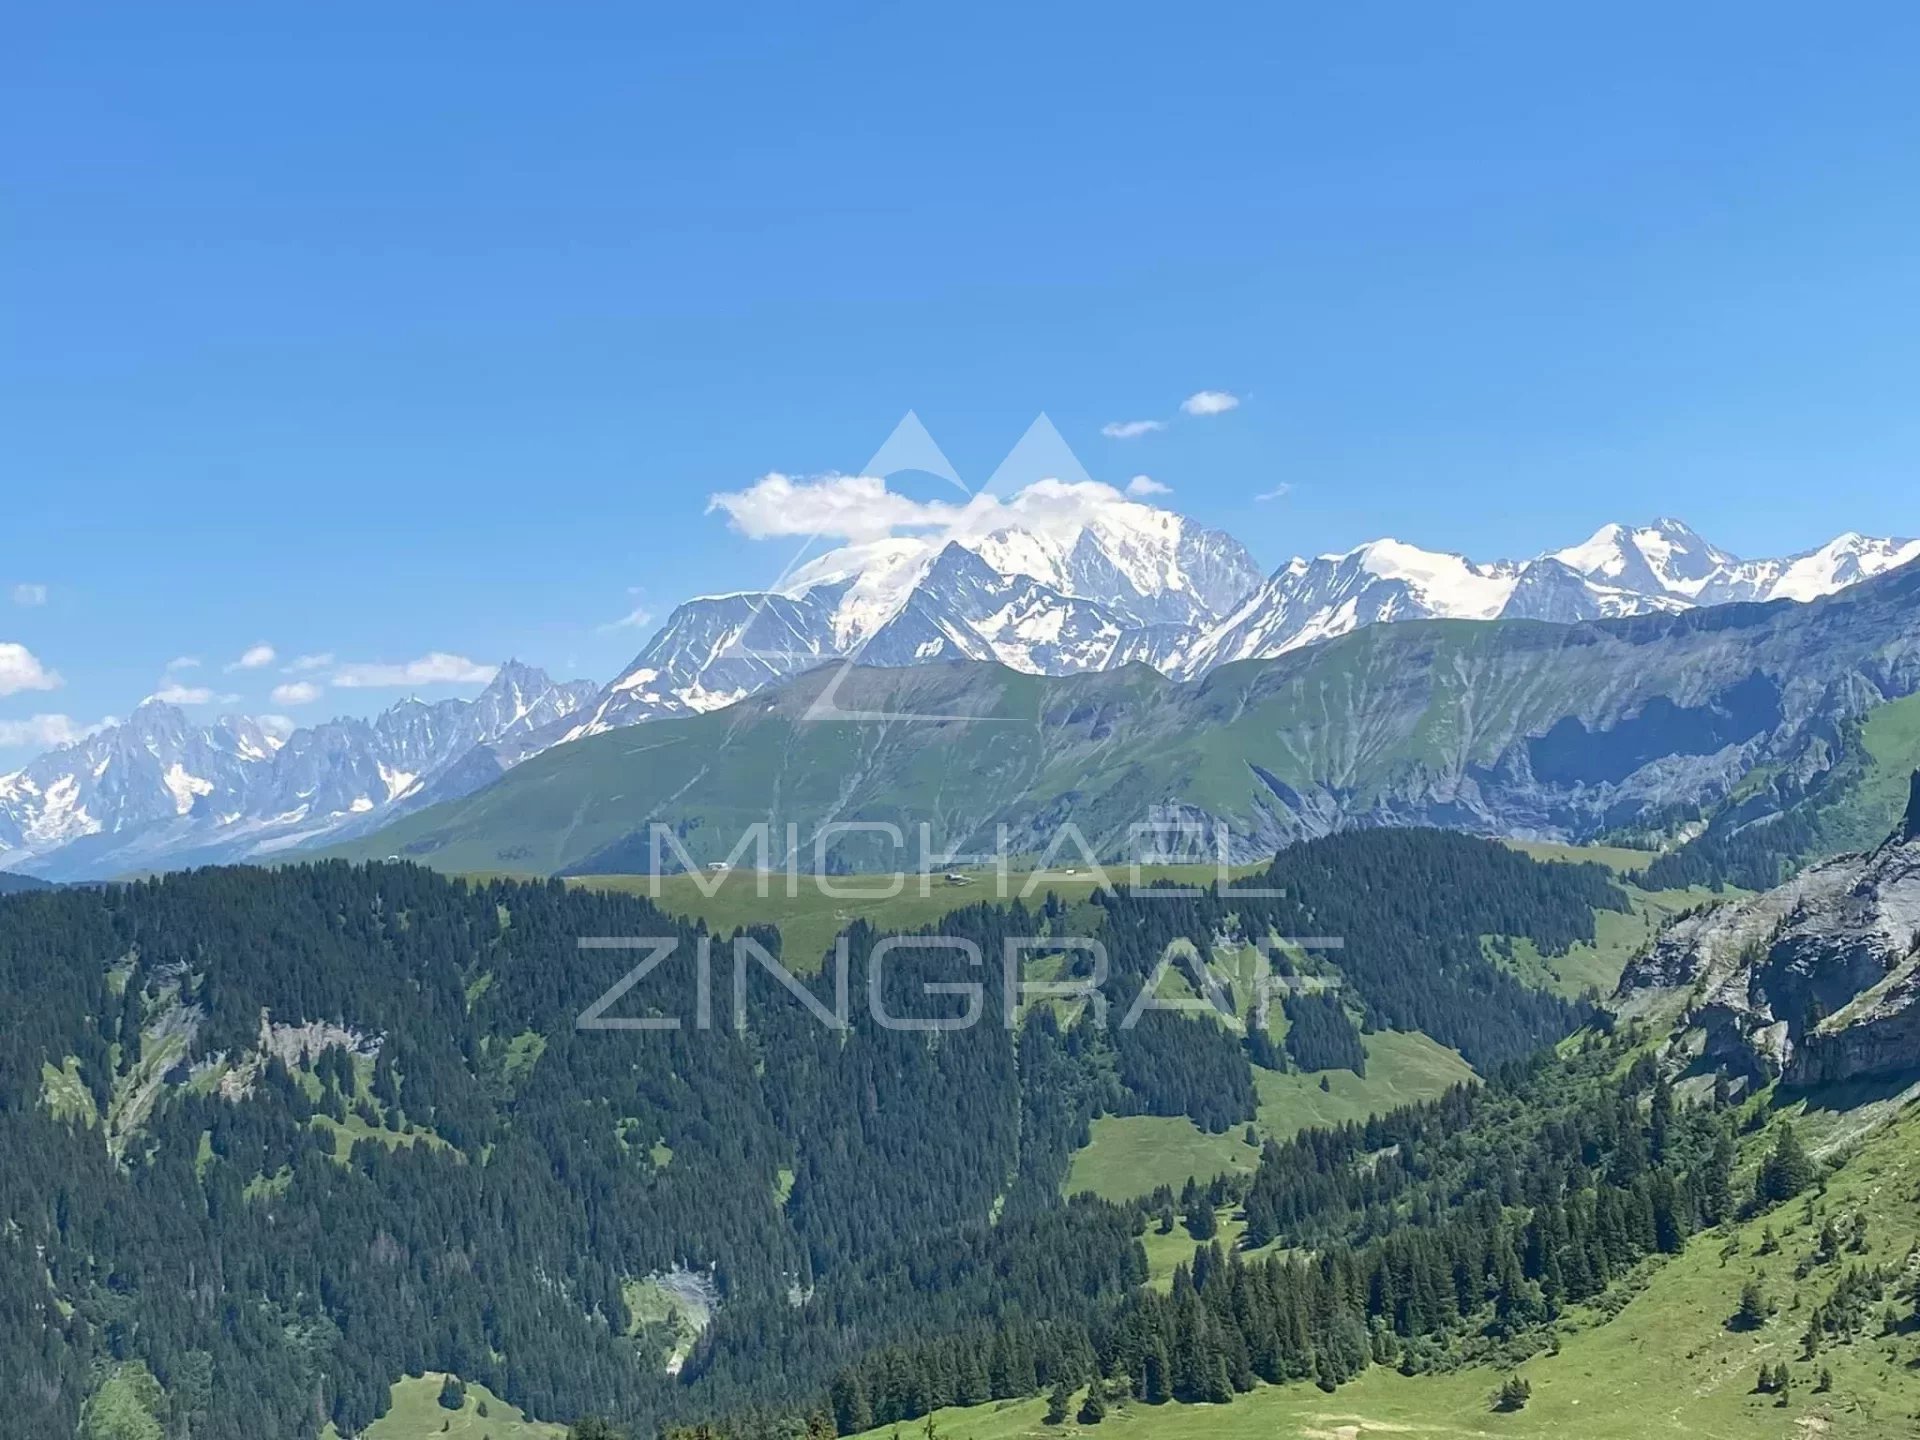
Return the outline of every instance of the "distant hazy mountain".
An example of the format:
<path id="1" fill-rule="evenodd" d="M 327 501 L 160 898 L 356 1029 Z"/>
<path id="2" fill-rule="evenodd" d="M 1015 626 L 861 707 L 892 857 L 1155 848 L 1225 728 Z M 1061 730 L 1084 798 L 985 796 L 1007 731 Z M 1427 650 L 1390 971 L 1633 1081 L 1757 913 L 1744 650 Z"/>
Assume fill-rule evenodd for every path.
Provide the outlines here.
<path id="1" fill-rule="evenodd" d="M 509 662 L 475 700 L 403 701 L 371 720 L 339 719 L 279 736 L 246 717 L 224 717 L 203 726 L 172 705 L 149 699 L 124 722 L 42 756 L 21 770 L 0 777 L 0 861 L 7 869 L 58 877 L 97 876 L 190 862 L 252 857 L 353 830 L 403 810 L 455 764 L 490 745 L 508 746 L 581 708 L 596 692 L 591 682 L 555 683 L 537 669 Z"/>
<path id="2" fill-rule="evenodd" d="M 1210 838 L 1225 832 L 1235 859 L 1251 859 L 1292 841 L 1353 826 L 1427 824 L 1506 836 L 1585 840 L 1631 828 L 1671 832 L 1770 775 L 1832 767 L 1867 712 L 1920 690 L 1920 564 L 1807 605 L 1777 603 L 1556 625 L 1513 621 L 1379 625 L 1268 660 L 1224 666 L 1187 685 L 1144 669 L 1047 677 L 958 660 L 907 668 L 812 672 L 720 713 L 665 720 L 649 728 L 648 744 L 606 736 L 555 748 L 485 792 L 409 816 L 344 853 L 405 855 L 454 869 L 645 870 L 650 823 L 670 824 L 697 861 L 724 860 L 746 826 L 767 821 L 780 848 L 789 823 L 805 855 L 824 822 L 892 822 L 910 837 L 925 820 L 946 852 L 989 853 L 1003 825 L 1016 852 L 1037 853 L 1067 820 L 1104 856 L 1125 856 L 1132 824 L 1181 820 Z M 841 841 L 846 863 L 905 864 L 860 835 Z M 818 698 L 827 684 L 851 720 L 818 718 Z"/>

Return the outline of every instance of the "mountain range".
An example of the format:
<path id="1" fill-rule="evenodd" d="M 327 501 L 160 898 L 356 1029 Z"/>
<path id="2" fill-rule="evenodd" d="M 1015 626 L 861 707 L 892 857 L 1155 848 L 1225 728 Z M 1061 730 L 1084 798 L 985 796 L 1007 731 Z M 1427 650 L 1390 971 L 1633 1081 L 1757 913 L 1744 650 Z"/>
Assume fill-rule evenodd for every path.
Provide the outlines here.
<path id="1" fill-rule="evenodd" d="M 337 719 L 280 736 L 247 717 L 226 717 L 201 725 L 176 706 L 148 699 L 123 722 L 51 752 L 0 779 L 0 860 L 14 869 L 66 878 L 108 875 L 285 851 L 319 838 L 351 835 L 376 818 L 383 821 L 433 797 L 436 784 L 494 744 L 509 746 L 575 713 L 598 693 L 592 682 L 555 683 L 537 669 L 509 662 L 474 700 L 404 701 L 370 720 Z"/>
<path id="2" fill-rule="evenodd" d="M 1798 797 L 1835 798 L 1861 747 L 1864 722 L 1911 707 L 1920 682 L 1920 564 L 1809 603 L 1748 603 L 1575 623 L 1433 621 L 1374 626 L 1268 660 L 1227 663 L 1186 684 L 1141 666 L 1055 677 L 973 662 L 815 670 L 719 712 L 678 717 L 553 748 L 480 792 L 421 810 L 338 852 L 360 859 L 396 854 L 457 871 L 642 872 L 654 867 L 652 826 L 668 825 L 693 864 L 760 862 L 732 848 L 758 824 L 769 826 L 768 865 L 812 867 L 817 846 L 828 868 L 913 868 L 922 823 L 937 866 L 994 854 L 1043 855 L 1069 820 L 1099 859 L 1229 857 L 1246 863 L 1296 841 L 1358 826 L 1431 825 L 1495 836 L 1570 841 L 1631 837 L 1681 841 L 1737 797 L 1748 825 L 1763 829 Z M 1858 831 L 1883 834 L 1899 810 L 1920 739 L 1909 716 L 1878 770 L 1898 767 L 1899 793 L 1866 785 Z M 894 824 L 906 850 L 856 831 Z M 1160 844 L 1142 845 L 1130 826 L 1160 825 Z"/>
<path id="3" fill-rule="evenodd" d="M 1031 675 L 1068 677 L 1144 665 L 1175 681 L 1199 682 L 1233 661 L 1271 659 L 1381 623 L 1429 619 L 1587 621 L 1692 610 L 1740 601 L 1814 600 L 1920 557 L 1920 542 L 1847 535 L 1787 559 L 1739 560 L 1677 521 L 1606 526 L 1582 543 L 1522 562 L 1483 562 L 1383 539 L 1342 554 L 1291 560 L 1266 578 L 1241 543 L 1172 512 L 1103 494 L 1062 522 L 1009 525 L 979 534 L 895 537 L 834 549 L 794 571 L 774 589 L 697 597 L 682 605 L 612 683 L 561 682 L 511 661 L 476 700 L 407 701 L 370 720 L 338 719 L 283 735 L 245 716 L 202 723 L 157 700 L 144 703 L 126 720 L 0 776 L 0 867 L 66 879 L 259 856 L 352 837 L 435 802 L 467 796 L 549 748 L 641 722 L 700 716 L 832 662 L 893 669 L 968 660 Z"/>
<path id="4" fill-rule="evenodd" d="M 1920 542 L 1845 534 L 1818 548 L 1784 559 L 1740 560 L 1670 518 L 1637 528 L 1609 524 L 1580 544 L 1524 561 L 1479 562 L 1385 538 L 1341 554 L 1291 560 L 1262 581 L 1249 553 L 1231 537 L 1143 503 L 1113 501 L 1061 533 L 1005 528 L 968 541 L 898 538 L 838 549 L 797 570 L 779 589 L 695 598 L 682 605 L 567 739 L 641 720 L 708 710 L 832 659 L 892 667 L 955 658 L 992 660 L 1029 673 L 1069 674 L 1142 662 L 1178 679 L 1195 679 L 1222 662 L 1271 657 L 1375 623 L 1436 618 L 1580 621 L 1743 601 L 1816 598 L 1920 556 Z"/>

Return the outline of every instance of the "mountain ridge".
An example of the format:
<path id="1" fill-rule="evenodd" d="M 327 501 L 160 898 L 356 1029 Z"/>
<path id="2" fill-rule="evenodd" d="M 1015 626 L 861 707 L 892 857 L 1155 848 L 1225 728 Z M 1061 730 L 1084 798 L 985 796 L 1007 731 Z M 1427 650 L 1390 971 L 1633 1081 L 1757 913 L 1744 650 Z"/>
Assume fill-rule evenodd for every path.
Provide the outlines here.
<path id="1" fill-rule="evenodd" d="M 198 725 L 181 708 L 153 698 L 141 703 L 125 721 L 50 752 L 0 779 L 0 858 L 12 870 L 68 877 L 120 873 L 166 864 L 270 854 L 322 836 L 352 833 L 370 816 L 404 812 L 406 805 L 465 758 L 493 744 L 509 747 L 584 704 L 598 688 L 583 680 L 556 684 L 538 669 L 509 661 L 474 699 L 426 702 L 410 697 L 369 720 L 343 717 L 277 736 L 246 716 L 227 716 Z"/>
<path id="2" fill-rule="evenodd" d="M 1266 579 L 1233 537 L 1097 486 L 1041 483 L 1058 514 L 987 530 L 888 539 L 843 547 L 800 567 L 780 589 L 700 597 L 682 604 L 612 683 L 555 682 L 511 661 L 494 679 L 543 696 L 532 703 L 487 689 L 474 701 L 404 702 L 371 721 L 340 719 L 282 734 L 243 716 L 196 723 L 177 710 L 128 718 L 139 748 L 172 756 L 156 769 L 131 751 L 122 766 L 134 782 L 90 774 L 109 744 L 96 735 L 80 742 L 85 765 L 51 752 L 0 778 L 0 865 L 75 878 L 264 855 L 364 833 L 401 814 L 474 792 L 551 747 L 641 722 L 711 713 L 823 664 L 904 667 L 961 658 L 1054 677 L 1144 665 L 1192 684 L 1236 661 L 1279 657 L 1373 625 L 1448 618 L 1585 622 L 1769 597 L 1803 600 L 1846 587 L 1920 552 L 1920 543 L 1846 535 L 1786 560 L 1741 561 L 1676 520 L 1603 527 L 1585 542 L 1523 562 L 1478 562 L 1389 539 L 1281 567 Z M 299 781 L 260 783 L 265 760 Z"/>
<path id="3" fill-rule="evenodd" d="M 722 712 L 655 722 L 643 744 L 614 734 L 548 752 L 480 794 L 416 814 L 341 852 L 359 858 L 395 853 L 455 869 L 644 870 L 650 822 L 672 826 L 697 864 L 729 859 L 732 840 L 753 824 L 791 825 L 807 851 L 828 822 L 894 823 L 909 837 L 924 820 L 943 852 L 990 853 L 1004 824 L 1013 854 L 1038 854 L 1068 819 L 1103 860 L 1125 856 L 1130 826 L 1150 822 L 1190 826 L 1185 853 L 1209 858 L 1222 837 L 1236 860 L 1352 826 L 1425 824 L 1519 838 L 1581 841 L 1716 806 L 1754 775 L 1775 767 L 1830 765 L 1827 738 L 1850 718 L 1920 689 L 1920 566 L 1910 566 L 1815 603 L 1752 603 L 1564 625 L 1541 621 L 1434 621 L 1373 627 L 1273 659 L 1232 663 L 1186 685 L 1142 665 L 1050 678 L 972 662 L 944 661 L 904 670 L 825 666 Z M 844 863 L 898 867 L 901 857 L 850 844 Z"/>

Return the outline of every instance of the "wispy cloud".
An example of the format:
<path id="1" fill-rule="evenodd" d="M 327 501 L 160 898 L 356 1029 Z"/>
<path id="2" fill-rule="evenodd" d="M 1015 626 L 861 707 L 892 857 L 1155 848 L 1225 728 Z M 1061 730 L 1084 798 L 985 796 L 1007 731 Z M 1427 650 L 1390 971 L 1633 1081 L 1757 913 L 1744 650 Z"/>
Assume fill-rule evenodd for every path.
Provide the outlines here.
<path id="1" fill-rule="evenodd" d="M 1141 498 L 1170 494 L 1172 488 L 1147 475 L 1142 474 L 1132 477 L 1126 487 L 1126 493 L 1130 496 Z"/>
<path id="2" fill-rule="evenodd" d="M 249 647 L 238 657 L 224 668 L 228 671 L 251 670 L 264 668 L 272 663 L 276 658 L 276 649 L 270 644 L 262 642 Z"/>
<path id="3" fill-rule="evenodd" d="M 188 686 L 172 680 L 164 680 L 151 698 L 167 704 L 186 706 L 207 704 L 214 699 L 214 692 L 206 686 Z"/>
<path id="4" fill-rule="evenodd" d="M 637 605 L 624 616 L 599 627 L 603 632 L 645 628 L 653 621 L 653 613 L 644 605 Z"/>
<path id="5" fill-rule="evenodd" d="M 1274 501 L 1284 498 L 1292 493 L 1293 487 L 1290 482 L 1282 482 L 1270 489 L 1256 494 L 1254 498 L 1256 502 L 1262 503 Z"/>
<path id="6" fill-rule="evenodd" d="M 327 668 L 335 663 L 335 655 L 331 652 L 300 655 L 283 668 L 283 673 L 292 674 L 310 673 Z"/>
<path id="7" fill-rule="evenodd" d="M 12 642 L 0 642 L 0 697 L 27 691 L 47 691 L 59 688 L 64 682 L 60 675 L 48 669 L 26 646 Z"/>
<path id="8" fill-rule="evenodd" d="M 283 740 L 299 728 L 298 722 L 291 717 L 282 714 L 266 713 L 253 717 L 255 721 L 264 731 Z"/>
<path id="9" fill-rule="evenodd" d="M 1162 420 L 1149 419 L 1110 422 L 1102 426 L 1101 434 L 1109 438 L 1120 439 L 1131 439 L 1167 429 L 1166 422 Z"/>
<path id="10" fill-rule="evenodd" d="M 443 684 L 463 685 L 488 683 L 498 667 L 476 662 L 466 657 L 445 652 L 431 652 L 412 660 L 395 663 L 349 663 L 337 667 L 330 676 L 333 685 L 343 688 L 391 688 Z"/>
<path id="11" fill-rule="evenodd" d="M 273 703 L 285 706 L 298 706 L 312 703 L 319 698 L 323 692 L 319 684 L 309 681 L 292 681 L 275 686 L 269 694 Z"/>
<path id="12" fill-rule="evenodd" d="M 14 720 L 0 720 L 0 748 L 28 748 L 46 750 L 73 743 L 116 722 L 112 716 L 91 724 L 83 724 L 64 714 L 38 714 L 26 719 Z"/>
<path id="13" fill-rule="evenodd" d="M 46 584 L 22 582 L 14 584 L 11 588 L 11 598 L 14 604 L 23 607 L 38 607 L 46 604 L 49 592 Z"/>
<path id="14" fill-rule="evenodd" d="M 1203 390 L 1190 395 L 1180 407 L 1185 414 L 1196 417 L 1208 417 L 1220 415 L 1237 408 L 1241 402 L 1237 396 L 1229 392 L 1217 390 Z"/>
<path id="15" fill-rule="evenodd" d="M 182 655 L 169 660 L 164 668 L 168 673 L 188 669 L 197 668 L 203 663 L 199 657 L 187 655 Z"/>

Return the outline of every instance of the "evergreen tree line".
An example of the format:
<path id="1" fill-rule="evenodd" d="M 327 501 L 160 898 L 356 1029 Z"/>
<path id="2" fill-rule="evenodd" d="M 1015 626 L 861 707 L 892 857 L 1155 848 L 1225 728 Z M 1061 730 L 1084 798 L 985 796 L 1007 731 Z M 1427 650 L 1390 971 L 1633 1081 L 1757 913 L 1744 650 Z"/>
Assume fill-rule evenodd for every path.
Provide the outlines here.
<path id="1" fill-rule="evenodd" d="M 823 1402 L 840 1434 L 915 1420 L 933 1409 L 1091 1386 L 1145 1403 L 1224 1402 L 1260 1383 L 1312 1380 L 1328 1391 L 1374 1364 L 1393 1364 L 1406 1373 L 1483 1355 L 1558 1317 L 1567 1305 L 1599 1296 L 1649 1256 L 1678 1253 L 1695 1232 L 1770 1201 L 1765 1181 L 1741 1203 L 1734 1192 L 1737 1115 L 1709 1104 L 1682 1110 L 1649 1064 L 1635 1065 L 1618 1084 L 1610 1077 L 1627 1045 L 1602 1043 L 1568 1065 L 1519 1066 L 1490 1085 L 1485 1105 L 1468 1105 L 1471 1091 L 1380 1118 L 1368 1139 L 1441 1135 L 1450 1116 L 1490 1122 L 1495 1131 L 1466 1140 L 1473 1156 L 1435 1154 L 1383 1210 L 1364 1210 L 1340 1187 L 1321 1189 L 1279 1239 L 1291 1246 L 1357 1228 L 1374 1232 L 1364 1243 L 1319 1239 L 1311 1251 L 1251 1258 L 1208 1242 L 1174 1272 L 1170 1294 L 1141 1290 L 1102 1308 L 1079 1330 L 1053 1323 L 887 1348 L 836 1375 Z M 1357 1187 L 1365 1156 L 1349 1145 L 1366 1127 L 1348 1127 L 1349 1135 L 1313 1131 L 1291 1146 L 1270 1146 L 1248 1195 L 1297 1190 L 1284 1175 L 1317 1172 L 1334 1153 Z M 764 1433 L 764 1417 L 748 1429 L 709 1423 L 705 1435 Z M 1160 1195 L 1136 1208 L 1138 1225 L 1171 1201 Z M 1798 1147 L 1787 1130 L 1775 1152 Z"/>

